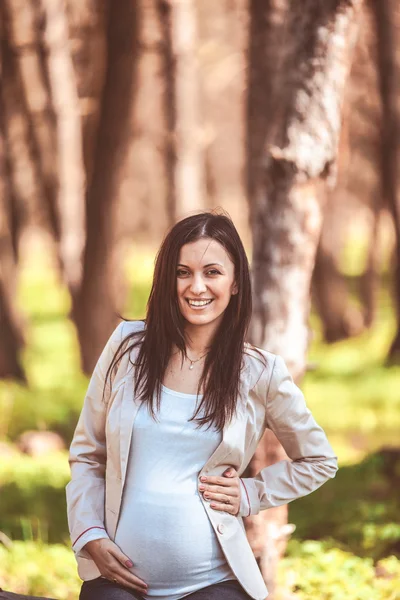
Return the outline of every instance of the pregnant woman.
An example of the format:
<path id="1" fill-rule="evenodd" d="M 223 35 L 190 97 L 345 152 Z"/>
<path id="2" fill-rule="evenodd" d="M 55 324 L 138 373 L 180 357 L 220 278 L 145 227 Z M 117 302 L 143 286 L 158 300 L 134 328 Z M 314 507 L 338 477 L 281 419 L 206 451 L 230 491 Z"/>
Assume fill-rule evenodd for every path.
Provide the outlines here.
<path id="1" fill-rule="evenodd" d="M 176 600 L 186 597 L 191 600 L 264 600 L 269 594 L 246 537 L 242 518 L 311 493 L 337 472 L 337 459 L 321 427 L 316 423 L 299 388 L 293 382 L 282 358 L 245 342 L 251 314 L 251 287 L 248 261 L 237 230 L 227 215 L 208 212 L 185 218 L 169 230 L 158 253 L 145 321 L 124 321 L 116 329 L 103 350 L 92 376 L 70 449 L 71 480 L 67 486 L 68 521 L 82 585 L 79 600 Z M 267 426 L 275 433 L 290 458 L 264 468 L 254 478 L 241 478 Z"/>

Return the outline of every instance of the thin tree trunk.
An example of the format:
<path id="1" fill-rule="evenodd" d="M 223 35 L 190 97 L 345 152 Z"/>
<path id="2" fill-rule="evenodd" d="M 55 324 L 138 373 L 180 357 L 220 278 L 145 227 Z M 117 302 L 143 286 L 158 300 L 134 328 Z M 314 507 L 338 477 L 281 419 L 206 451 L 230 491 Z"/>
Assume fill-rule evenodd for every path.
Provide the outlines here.
<path id="1" fill-rule="evenodd" d="M 167 183 L 166 208 L 168 219 L 172 226 L 176 219 L 176 185 L 175 176 L 177 164 L 177 152 L 175 136 L 175 131 L 177 122 L 176 101 L 176 63 L 173 51 L 172 30 L 172 11 L 171 2 L 167 0 L 157 0 L 157 7 L 162 38 L 163 82 L 163 101 L 164 117 L 166 129 L 166 139 L 164 144 L 163 153 Z"/>
<path id="2" fill-rule="evenodd" d="M 398 168 L 400 157 L 400 117 L 398 105 L 398 100 L 400 89 L 400 66 L 396 64 L 396 40 L 395 3 L 391 0 L 371 0 L 371 5 L 375 19 L 380 93 L 382 108 L 382 147 L 380 164 L 382 193 L 384 200 L 387 204 L 393 218 L 395 234 L 394 300 L 397 319 L 397 331 L 389 351 L 388 358 L 389 362 L 400 362 L 400 202 Z"/>
<path id="3" fill-rule="evenodd" d="M 24 340 L 22 332 L 22 322 L 15 308 L 16 282 L 16 274 L 15 251 L 13 247 L 11 232 L 11 201 L 9 187 L 9 174 L 6 152 L 4 130 L 3 89 L 2 56 L 0 56 L 0 332 L 0 378 L 12 377 L 25 382 L 25 376 L 20 357 L 20 352 L 24 344 Z M 3 24 L 0 23 L 0 34 L 3 41 Z"/>
<path id="4" fill-rule="evenodd" d="M 10 24 L 10 38 L 13 50 L 16 56 L 16 62 L 21 83 L 23 96 L 22 101 L 30 121 L 30 130 L 31 148 L 40 178 L 42 189 L 41 197 L 48 219 L 51 231 L 54 237 L 58 242 L 60 233 L 59 220 L 56 201 L 58 192 L 56 128 L 55 117 L 52 105 L 49 87 L 44 66 L 43 48 L 40 37 L 40 23 L 43 15 L 38 4 L 35 0 L 4 0 L 3 10 L 7 12 L 7 17 Z"/>
<path id="5" fill-rule="evenodd" d="M 108 7 L 107 40 L 108 58 L 105 82 L 102 99 L 101 112 L 92 179 L 88 187 L 86 200 L 87 216 L 87 237 L 84 258 L 84 269 L 82 285 L 73 315 L 77 326 L 81 349 L 82 365 L 85 372 L 90 373 L 117 319 L 116 274 L 121 270 L 114 259 L 115 233 L 115 213 L 121 179 L 121 167 L 127 145 L 131 137 L 129 128 L 138 53 L 137 43 L 138 29 L 138 4 L 133 0 L 110 0 Z"/>
<path id="6" fill-rule="evenodd" d="M 205 206 L 205 166 L 203 145 L 201 139 L 200 103 L 199 82 L 197 21 L 196 6 L 193 0 L 165 0 L 163 10 L 168 20 L 164 27 L 165 61 L 165 71 L 171 82 L 166 89 L 165 102 L 173 102 L 172 106 L 166 107 L 168 125 L 171 129 L 169 133 L 175 147 L 168 158 L 170 162 L 169 169 L 174 163 L 174 174 L 169 196 L 170 205 L 174 196 L 174 221 L 196 209 L 198 210 Z M 165 30 L 169 25 L 170 33 Z"/>
<path id="7" fill-rule="evenodd" d="M 326 342 L 331 343 L 360 334 L 364 327 L 364 319 L 358 308 L 354 307 L 350 301 L 348 285 L 344 276 L 340 271 L 337 264 L 337 257 L 342 246 L 343 240 L 340 232 L 343 226 L 335 212 L 336 205 L 334 203 L 335 197 L 329 195 L 323 217 L 323 225 L 316 255 L 312 278 L 312 291 L 315 304 L 322 323 L 324 338 Z"/>
<path id="8" fill-rule="evenodd" d="M 249 65 L 250 83 L 248 109 L 249 139 L 249 168 L 248 172 L 251 228 L 253 233 L 253 264 L 254 310 L 251 331 L 252 342 L 284 357 L 294 378 L 298 379 L 304 372 L 309 339 L 308 320 L 310 305 L 310 284 L 322 222 L 320 198 L 325 189 L 327 178 L 333 183 L 340 130 L 343 97 L 357 31 L 355 16 L 362 0 L 308 0 L 300 4 L 292 3 L 286 13 L 285 30 L 281 54 L 266 37 L 271 29 L 276 33 L 275 16 L 280 14 L 274 1 L 252 0 L 251 7 Z M 287 507 L 279 507 L 274 512 L 266 511 L 254 518 L 264 523 L 266 534 L 263 538 L 260 566 L 270 592 L 274 592 L 278 560 L 284 550 L 287 531 L 285 524 Z M 269 431 L 248 470 L 253 473 L 259 451 L 268 464 L 283 456 L 283 449 Z M 272 112 L 267 109 L 277 105 L 277 96 L 266 105 L 262 101 L 271 94 L 273 89 L 279 89 L 279 110 Z M 274 535 L 282 538 L 281 548 L 277 549 Z M 268 437 L 267 450 L 263 449 Z M 257 86 L 264 86 L 261 93 Z M 257 120 L 257 127 L 251 122 Z"/>
<path id="9" fill-rule="evenodd" d="M 104 84 L 106 64 L 106 3 L 95 0 L 67 0 L 67 13 L 69 25 L 69 38 L 71 54 L 75 72 L 76 84 L 80 107 L 82 137 L 83 141 L 83 157 L 87 182 L 91 182 L 93 171 L 97 134 L 99 125 L 101 96 Z"/>
<path id="10" fill-rule="evenodd" d="M 31 117 L 25 102 L 25 95 L 21 80 L 16 49 L 10 38 L 11 25 L 9 12 L 5 3 L 0 3 L 0 17 L 4 25 L 3 30 L 2 52 L 3 58 L 3 94 L 5 135 L 7 142 L 7 154 L 10 165 L 10 184 L 14 201 L 12 207 L 12 228 L 15 239 L 14 243 L 17 247 L 20 234 L 25 224 L 35 220 L 39 211 L 42 218 L 43 211 L 42 207 L 46 204 L 43 200 L 46 194 L 43 184 L 40 166 L 37 160 L 37 150 Z M 46 207 L 44 213 L 49 217 Z"/>
<path id="11" fill-rule="evenodd" d="M 369 234 L 368 252 L 366 268 L 360 279 L 360 296 L 363 308 L 363 319 L 365 327 L 370 328 L 375 321 L 378 305 L 380 286 L 380 274 L 379 269 L 380 255 L 379 232 L 381 209 L 381 198 L 379 198 L 379 205 L 377 201 L 372 208 L 373 220 Z"/>
<path id="12" fill-rule="evenodd" d="M 32 164 L 26 132 L 26 123 L 21 106 L 18 87 L 15 75 L 15 65 L 7 34 L 7 26 L 5 17 L 4 4 L 0 8 L 0 17 L 3 21 L 1 45 L 2 69 L 2 100 L 5 146 L 7 150 L 4 155 L 7 166 L 9 195 L 11 199 L 10 204 L 10 223 L 13 252 L 15 261 L 18 262 L 20 235 L 26 220 L 28 194 L 34 192 L 31 185 Z"/>
<path id="13" fill-rule="evenodd" d="M 46 55 L 46 65 L 56 120 L 58 171 L 59 182 L 57 200 L 60 232 L 59 239 L 59 254 L 62 266 L 63 277 L 74 300 L 82 280 L 82 264 L 85 239 L 85 209 L 84 205 L 85 177 L 83 160 L 81 123 L 75 75 L 70 52 L 65 0 L 41 0 L 45 23 L 43 38 Z"/>

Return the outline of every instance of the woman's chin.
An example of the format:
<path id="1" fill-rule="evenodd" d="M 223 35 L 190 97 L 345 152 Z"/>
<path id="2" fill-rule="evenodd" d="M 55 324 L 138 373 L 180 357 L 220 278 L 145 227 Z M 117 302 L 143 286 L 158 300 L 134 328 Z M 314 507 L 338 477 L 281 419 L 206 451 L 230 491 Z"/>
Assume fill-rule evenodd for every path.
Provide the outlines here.
<path id="1" fill-rule="evenodd" d="M 186 322 L 191 325 L 197 325 L 202 326 L 210 324 L 216 324 L 221 318 L 222 320 L 222 315 L 208 314 L 197 314 L 199 315 L 193 314 L 188 314 L 186 311 L 183 315 Z"/>
<path id="2" fill-rule="evenodd" d="M 184 315 L 185 320 L 189 323 L 195 325 L 204 325 L 210 323 L 214 321 L 214 318 L 204 315 Z"/>

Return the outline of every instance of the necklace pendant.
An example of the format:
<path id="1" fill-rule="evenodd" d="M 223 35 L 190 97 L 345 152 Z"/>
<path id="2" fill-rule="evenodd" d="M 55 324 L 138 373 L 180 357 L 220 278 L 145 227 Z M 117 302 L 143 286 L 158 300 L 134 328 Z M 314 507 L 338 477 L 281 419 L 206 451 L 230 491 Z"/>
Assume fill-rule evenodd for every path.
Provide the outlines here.
<path id="1" fill-rule="evenodd" d="M 189 367 L 190 371 L 191 370 L 193 369 L 193 365 L 192 363 Z"/>

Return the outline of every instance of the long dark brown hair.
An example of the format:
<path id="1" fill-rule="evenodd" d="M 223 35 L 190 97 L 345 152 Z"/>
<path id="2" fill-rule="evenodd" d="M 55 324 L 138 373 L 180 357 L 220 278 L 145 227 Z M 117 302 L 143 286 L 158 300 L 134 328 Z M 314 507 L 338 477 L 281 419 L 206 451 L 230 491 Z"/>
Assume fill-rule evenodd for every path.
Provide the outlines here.
<path id="1" fill-rule="evenodd" d="M 227 214 L 211 211 L 187 217 L 178 222 L 167 232 L 156 256 L 153 281 L 147 305 L 145 329 L 128 335 L 120 345 L 107 372 L 106 379 L 124 354 L 140 345 L 135 362 L 135 395 L 140 400 L 147 402 L 151 414 L 155 419 L 154 394 L 158 411 L 160 408 L 161 386 L 173 345 L 177 346 L 182 355 L 182 360 L 187 357 L 184 331 L 185 321 L 179 309 L 177 294 L 177 268 L 180 250 L 183 245 L 205 238 L 216 240 L 224 247 L 234 264 L 238 293 L 232 295 L 207 355 L 197 389 L 198 395 L 204 383 L 204 395 L 190 420 L 194 420 L 200 425 L 214 426 L 220 431 L 235 413 L 240 386 L 240 375 L 244 364 L 245 340 L 252 312 L 251 282 L 249 265 L 243 244 L 231 219 Z M 204 413 L 202 417 L 196 417 L 202 409 Z"/>

